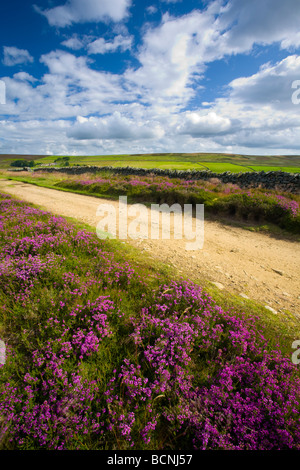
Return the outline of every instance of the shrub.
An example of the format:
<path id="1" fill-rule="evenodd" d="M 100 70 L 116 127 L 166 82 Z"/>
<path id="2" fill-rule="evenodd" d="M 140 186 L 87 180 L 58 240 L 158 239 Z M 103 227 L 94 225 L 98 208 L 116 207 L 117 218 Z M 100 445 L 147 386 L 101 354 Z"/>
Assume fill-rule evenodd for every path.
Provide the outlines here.
<path id="1" fill-rule="evenodd" d="M 21 160 L 15 160 L 9 165 L 12 167 L 24 168 L 29 167 L 33 167 L 35 166 L 35 162 L 32 160 L 28 161 L 28 160 L 23 159 Z"/>

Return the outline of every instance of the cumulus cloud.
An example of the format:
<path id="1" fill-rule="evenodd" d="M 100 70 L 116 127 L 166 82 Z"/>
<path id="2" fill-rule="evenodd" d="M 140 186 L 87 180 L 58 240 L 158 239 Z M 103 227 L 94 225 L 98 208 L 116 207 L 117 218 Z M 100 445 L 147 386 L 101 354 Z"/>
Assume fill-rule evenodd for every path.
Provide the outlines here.
<path id="1" fill-rule="evenodd" d="M 49 9 L 43 10 L 36 6 L 35 7 L 36 11 L 45 16 L 51 26 L 55 26 L 62 27 L 69 26 L 75 23 L 94 22 L 102 22 L 108 19 L 115 22 L 121 21 L 127 16 L 129 8 L 131 4 L 131 0 L 68 0 L 65 4 Z"/>
<path id="2" fill-rule="evenodd" d="M 94 66 L 96 58 L 88 55 L 133 49 L 131 35 L 121 22 L 112 27 L 113 39 L 74 34 L 61 44 L 75 51 L 81 50 L 81 55 L 59 50 L 44 54 L 40 60 L 49 71 L 37 80 L 26 72 L 3 78 L 7 91 L 7 102 L 4 116 L 11 116 L 11 121 L 1 121 L 0 133 L 9 139 L 10 150 L 16 153 L 17 139 L 32 153 L 35 144 L 36 153 L 129 153 L 187 151 L 215 151 L 242 152 L 250 148 L 252 152 L 261 153 L 271 151 L 290 153 L 298 148 L 300 140 L 299 108 L 292 103 L 292 81 L 300 79 L 300 57 L 295 53 L 276 63 L 267 63 L 251 75 L 238 78 L 224 86 L 223 96 L 215 100 L 210 97 L 201 104 L 197 97 L 208 64 L 235 54 L 249 53 L 255 44 L 265 45 L 276 44 L 283 50 L 300 46 L 299 26 L 300 2 L 293 0 L 251 0 L 216 0 L 206 3 L 206 7 L 181 16 L 164 15 L 160 23 L 147 23 L 141 31 L 141 42 L 134 54 L 134 66 L 121 74 L 98 71 Z M 131 1 L 119 0 L 88 1 L 70 0 L 62 5 L 42 12 L 53 26 L 66 26 L 85 21 L 118 21 L 126 16 Z M 0 138 L 0 148 L 3 149 L 3 142 Z"/>
<path id="3" fill-rule="evenodd" d="M 100 38 L 88 44 L 88 54 L 103 54 L 107 53 L 114 52 L 119 49 L 123 52 L 127 50 L 131 49 L 133 38 L 132 36 L 126 36 L 118 35 L 114 37 L 113 41 L 107 41 L 106 42 L 104 38 Z"/>
<path id="4" fill-rule="evenodd" d="M 292 50 L 296 49 L 300 47 L 300 32 L 296 32 L 291 34 L 290 35 L 281 41 L 281 49 L 285 49 Z"/>
<path id="5" fill-rule="evenodd" d="M 184 134 L 188 134 L 195 137 L 200 137 L 220 134 L 229 132 L 231 128 L 231 122 L 229 118 L 218 115 L 213 111 L 206 114 L 202 114 L 195 112 L 187 112 L 184 117 L 183 123 L 179 125 L 177 129 L 179 133 Z"/>
<path id="6" fill-rule="evenodd" d="M 241 129 L 237 136 L 222 136 L 214 139 L 215 142 L 224 147 L 234 143 L 235 147 L 246 149 L 244 153 L 251 152 L 262 154 L 275 153 L 283 155 L 287 153 L 295 153 L 299 148 L 300 129 L 284 129 L 273 131 L 268 130 L 270 129 Z"/>
<path id="7" fill-rule="evenodd" d="M 76 34 L 73 34 L 72 36 L 61 43 L 64 46 L 70 49 L 78 51 L 78 50 L 83 49 L 87 50 L 87 54 L 104 54 L 114 52 L 117 50 L 123 52 L 131 49 L 133 41 L 133 37 L 126 33 L 126 29 L 124 34 L 118 34 L 111 40 L 105 40 L 103 37 L 97 38 L 86 35 L 80 37 Z"/>
<path id="8" fill-rule="evenodd" d="M 37 81 L 37 79 L 31 75 L 26 72 L 19 72 L 13 75 L 13 77 L 14 79 L 22 81 L 27 81 L 32 83 Z"/>
<path id="9" fill-rule="evenodd" d="M 33 119 L 50 119 L 71 118 L 81 115 L 104 114 L 111 113 L 124 103 L 136 102 L 137 97 L 135 91 L 125 89 L 121 76 L 105 72 L 93 70 L 88 57 L 77 57 L 70 53 L 58 50 L 42 56 L 40 60 L 48 69 L 48 71 L 37 83 L 25 73 L 11 77 L 3 77 L 7 90 L 7 103 L 5 109 L 5 115 L 18 115 L 20 120 Z"/>
<path id="10" fill-rule="evenodd" d="M 152 5 L 150 5 L 150 6 L 146 8 L 146 10 L 151 16 L 151 14 L 155 14 L 158 11 L 156 6 Z"/>
<path id="11" fill-rule="evenodd" d="M 142 45 L 137 56 L 141 66 L 134 70 L 129 68 L 125 75 L 126 79 L 143 91 L 144 98 L 153 104 L 171 107 L 175 110 L 177 106 L 184 106 L 195 92 L 191 86 L 194 82 L 196 75 L 201 75 L 205 69 L 205 51 L 208 44 L 213 40 L 214 30 L 214 18 L 208 9 L 203 13 L 196 11 L 188 15 L 178 18 L 172 18 L 167 15 L 163 17 L 162 24 L 158 27 L 148 29 L 144 36 Z"/>
<path id="12" fill-rule="evenodd" d="M 48 67 L 50 73 L 43 77 L 47 83 L 54 83 L 54 89 L 52 93 L 61 89 L 64 93 L 60 96 L 64 101 L 80 106 L 89 114 L 94 112 L 105 113 L 104 107 L 113 101 L 122 102 L 124 98 L 124 90 L 122 84 L 122 78 L 118 75 L 105 72 L 100 72 L 92 69 L 88 58 L 83 56 L 77 57 L 72 54 L 61 51 L 54 51 L 41 57 L 41 61 Z M 128 94 L 125 99 L 134 99 L 134 95 Z"/>
<path id="13" fill-rule="evenodd" d="M 195 10 L 183 16 L 175 17 L 165 14 L 160 25 L 156 26 L 148 25 L 143 38 L 143 43 L 138 52 L 137 57 L 140 63 L 140 67 L 126 71 L 126 78 L 142 90 L 145 100 L 175 109 L 182 108 L 196 95 L 199 84 L 208 64 L 216 60 L 239 53 L 249 53 L 253 48 L 255 44 L 262 45 L 277 43 L 283 48 L 300 45 L 299 27 L 300 21 L 300 0 L 266 0 L 262 2 L 258 0 L 216 0 L 209 3 L 204 10 Z"/>
<path id="14" fill-rule="evenodd" d="M 93 117 L 88 118 L 80 117 L 77 118 L 77 122 L 68 130 L 67 135 L 75 139 L 80 140 L 100 139 L 109 140 L 113 139 L 130 140 L 160 138 L 165 134 L 161 128 L 157 123 L 141 122 L 135 122 L 125 116 L 122 116 L 118 111 L 109 116 L 101 118 Z"/>
<path id="15" fill-rule="evenodd" d="M 66 143 L 65 129 L 69 126 L 69 123 L 63 120 L 44 120 L 30 119 L 26 121 L 8 120 L 4 119 L 0 121 L 0 135 L 6 135 L 5 141 L 0 141 L 0 153 L 31 154 L 43 155 L 48 154 L 67 154 L 72 151 L 72 146 Z"/>
<path id="16" fill-rule="evenodd" d="M 3 64 L 7 66 L 14 66 L 20 64 L 32 63 L 34 60 L 33 58 L 27 50 L 14 47 L 4 46 L 3 49 Z"/>
<path id="17" fill-rule="evenodd" d="M 222 41 L 224 49 L 228 48 L 231 52 L 243 52 L 251 49 L 254 44 L 270 44 L 278 41 L 282 46 L 290 44 L 293 42 L 292 38 L 296 36 L 299 31 L 300 13 L 300 4 L 298 0 L 264 0 L 262 3 L 261 0 L 231 0 L 226 2 L 225 8 L 220 16 L 219 21 L 220 28 L 227 31 L 223 35 Z"/>
<path id="18" fill-rule="evenodd" d="M 284 149 L 290 149 L 289 153 L 293 153 L 299 144 L 300 135 L 299 106 L 292 103 L 292 94 L 295 90 L 291 87 L 293 82 L 300 74 L 300 56 L 292 55 L 275 64 L 265 63 L 256 74 L 246 77 L 241 77 L 232 81 L 228 86 L 228 96 L 217 99 L 214 103 L 210 103 L 211 109 L 218 115 L 223 117 L 230 116 L 230 121 L 234 123 L 228 131 L 219 135 L 215 134 L 214 141 L 225 147 L 233 143 L 239 146 L 260 152 L 264 149 L 272 151 L 277 149 L 284 153 Z"/>
<path id="19" fill-rule="evenodd" d="M 86 40 L 82 39 L 80 39 L 75 33 L 74 35 L 61 43 L 64 46 L 70 49 L 75 50 L 79 50 L 85 47 L 86 43 Z"/>
<path id="20" fill-rule="evenodd" d="M 269 63 L 263 65 L 257 73 L 247 77 L 241 77 L 232 81 L 229 85 L 231 89 L 230 95 L 230 99 L 236 102 L 243 103 L 253 107 L 260 106 L 268 106 L 272 108 L 281 110 L 286 109 L 295 110 L 295 106 L 292 101 L 292 94 L 294 90 L 292 88 L 292 83 L 300 77 L 300 56 L 296 55 L 292 55 L 273 65 Z"/>

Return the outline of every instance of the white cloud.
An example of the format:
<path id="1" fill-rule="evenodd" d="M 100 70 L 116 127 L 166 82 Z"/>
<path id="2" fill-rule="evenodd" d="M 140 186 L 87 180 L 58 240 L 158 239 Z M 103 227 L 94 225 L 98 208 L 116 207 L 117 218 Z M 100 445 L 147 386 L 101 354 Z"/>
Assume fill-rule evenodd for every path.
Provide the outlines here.
<path id="1" fill-rule="evenodd" d="M 112 41 L 106 41 L 103 37 L 95 39 L 96 38 L 84 34 L 81 38 L 76 34 L 74 34 L 69 38 L 61 43 L 64 46 L 70 49 L 75 50 L 86 49 L 88 54 L 103 54 L 107 53 L 114 52 L 119 49 L 122 52 L 126 51 L 131 49 L 133 41 L 133 36 L 129 36 L 125 30 L 125 34 L 118 34 L 114 37 Z"/>
<path id="2" fill-rule="evenodd" d="M 94 22 L 102 22 L 108 19 L 117 22 L 122 20 L 127 16 L 129 8 L 131 4 L 131 0 L 69 0 L 63 5 L 42 11 L 39 7 L 35 6 L 36 11 L 37 11 L 46 17 L 51 26 L 65 27 L 75 23 Z"/>
<path id="3" fill-rule="evenodd" d="M 275 64 L 267 63 L 252 75 L 238 78 L 229 83 L 222 98 L 203 102 L 198 107 L 196 98 L 192 103 L 193 111 L 186 111 L 202 85 L 202 78 L 209 63 L 237 53 L 249 53 L 255 44 L 276 44 L 284 50 L 300 45 L 299 21 L 300 1 L 259 0 L 217 0 L 207 4 L 207 8 L 178 17 L 164 15 L 159 26 L 146 24 L 141 32 L 142 42 L 134 57 L 140 62 L 137 67 L 128 69 L 121 75 L 95 70 L 90 54 L 130 49 L 133 40 L 123 23 L 117 23 L 112 29 L 113 39 L 107 40 L 86 35 L 74 35 L 64 41 L 63 45 L 74 50 L 83 50 L 80 58 L 66 51 L 57 50 L 43 55 L 40 60 L 49 70 L 39 81 L 24 71 L 4 79 L 8 96 L 4 114 L 12 117 L 0 122 L 0 149 L 2 154 L 5 141 L 9 152 L 78 154 L 218 151 L 259 153 L 299 153 L 300 132 L 299 121 L 299 107 L 292 104 L 292 82 L 300 78 L 300 57 L 295 53 Z M 43 12 L 52 25 L 63 26 L 85 21 L 103 21 L 108 18 L 117 21 L 116 16 L 124 18 L 131 1 L 80 1 L 71 0 L 63 5 Z M 120 6 L 114 17 L 109 14 L 109 5 Z M 81 14 L 81 8 L 87 10 Z"/>
<path id="4" fill-rule="evenodd" d="M 244 149 L 243 153 L 268 154 L 277 154 L 281 155 L 288 154 L 299 154 L 299 147 L 300 129 L 288 129 L 274 130 L 266 129 L 266 130 L 262 129 L 241 129 L 237 134 L 222 136 L 214 138 L 214 141 L 222 147 L 226 147 L 232 145 L 236 148 Z"/>
<path id="5" fill-rule="evenodd" d="M 107 117 L 100 118 L 92 117 L 88 118 L 78 117 L 76 123 L 68 130 L 67 135 L 75 139 L 80 140 L 100 139 L 109 140 L 113 139 L 130 140 L 140 140 L 147 139 L 160 138 L 165 134 L 158 123 L 144 122 L 138 122 L 121 115 L 119 112 L 114 112 L 113 114 Z"/>
<path id="6" fill-rule="evenodd" d="M 247 77 L 241 77 L 232 81 L 228 87 L 228 96 L 217 99 L 214 103 L 210 103 L 210 110 L 223 117 L 230 116 L 232 126 L 228 131 L 214 136 L 214 141 L 220 145 L 225 147 L 233 143 L 241 148 L 255 150 L 257 154 L 265 149 L 267 153 L 275 150 L 279 153 L 294 153 L 299 152 L 300 126 L 299 116 L 300 106 L 292 103 L 292 94 L 294 90 L 291 85 L 295 79 L 300 76 L 300 56 L 292 55 L 273 65 L 269 63 L 263 65 L 257 73 Z"/>
<path id="7" fill-rule="evenodd" d="M 151 14 L 155 14 L 158 11 L 156 6 L 152 5 L 150 5 L 150 6 L 146 8 L 146 10 L 151 16 Z"/>
<path id="8" fill-rule="evenodd" d="M 15 74 L 14 73 L 13 77 L 15 80 L 26 81 L 31 82 L 32 83 L 37 81 L 37 79 L 31 75 L 25 72 L 19 72 Z"/>
<path id="9" fill-rule="evenodd" d="M 73 50 L 79 50 L 85 47 L 85 41 L 81 39 L 75 34 L 73 36 L 66 40 L 61 43 L 64 46 Z"/>
<path id="10" fill-rule="evenodd" d="M 291 46 L 295 40 L 298 42 L 298 38 L 300 19 L 300 2 L 297 0 L 263 0 L 231 0 L 226 3 L 223 13 L 219 16 L 219 24 L 220 30 L 224 31 L 221 40 L 220 46 L 228 53 L 237 53 L 251 50 L 254 44 L 271 44 L 275 42 L 280 42 L 282 47 Z"/>
<path id="11" fill-rule="evenodd" d="M 66 155 L 70 151 L 72 154 L 72 148 L 67 143 L 65 134 L 65 130 L 69 123 L 63 120 L 44 120 L 42 121 L 33 119 L 25 122 L 21 122 L 10 120 L 0 120 L 0 136 L 5 135 L 6 137 L 4 142 L 0 137 L 0 153 L 33 154 L 42 155 L 49 154 L 49 155 L 58 153 Z"/>
<path id="12" fill-rule="evenodd" d="M 229 118 L 218 115 L 213 111 L 206 114 L 202 114 L 195 112 L 189 112 L 185 113 L 183 121 L 177 128 L 178 132 L 181 134 L 188 134 L 195 137 L 203 137 L 212 135 L 216 135 L 229 132 L 231 128 L 231 122 Z"/>
<path id="13" fill-rule="evenodd" d="M 47 83 L 52 82 L 57 87 L 61 86 L 65 91 L 67 100 L 76 103 L 80 106 L 88 105 L 101 112 L 101 105 L 116 100 L 122 101 L 123 91 L 121 84 L 121 77 L 110 73 L 96 71 L 91 68 L 89 59 L 83 56 L 77 57 L 69 53 L 61 51 L 54 51 L 41 57 L 41 61 L 48 67 L 50 73 L 43 78 Z"/>
<path id="14" fill-rule="evenodd" d="M 201 79 L 204 74 L 209 63 L 237 53 L 249 53 L 255 44 L 272 44 L 276 42 L 283 47 L 289 47 L 296 44 L 300 44 L 299 27 L 300 21 L 300 0 L 263 0 L 251 0 L 216 0 L 209 3 L 204 10 L 194 10 L 190 13 L 179 17 L 173 17 L 168 14 L 164 15 L 159 26 L 148 26 L 143 37 L 143 42 L 136 56 L 140 63 L 140 67 L 126 70 L 125 79 L 139 89 L 144 101 L 155 107 L 159 112 L 164 108 L 174 111 L 184 108 L 195 95 L 201 86 Z"/>
<path id="15" fill-rule="evenodd" d="M 136 93 L 131 90 L 126 90 L 121 76 L 114 74 L 92 70 L 88 57 L 77 57 L 65 51 L 54 51 L 41 57 L 41 61 L 50 71 L 40 79 L 37 85 L 30 82 L 27 75 L 8 77 L 3 77 L 7 90 L 7 103 L 5 109 L 5 115 L 18 115 L 20 120 L 33 119 L 54 119 L 75 117 L 79 115 L 104 114 L 111 113 L 125 102 L 136 102 Z"/>
<path id="16" fill-rule="evenodd" d="M 254 75 L 233 80 L 228 86 L 228 96 L 206 104 L 206 109 L 179 112 L 171 109 L 143 105 L 143 95 L 140 99 L 121 76 L 91 70 L 87 57 L 76 57 L 61 50 L 42 56 L 43 63 L 48 67 L 49 71 L 36 86 L 34 78 L 24 72 L 17 73 L 12 78 L 4 77 L 7 91 L 7 102 L 5 113 L 12 116 L 12 122 L 1 128 L 6 142 L 17 151 L 18 142 L 26 148 L 36 148 L 35 152 L 103 154 L 108 153 L 133 153 L 173 151 L 230 151 L 248 153 L 250 148 L 252 153 L 296 153 L 300 142 L 299 107 L 293 105 L 288 95 L 283 94 L 285 90 L 291 94 L 294 90 L 284 86 L 300 74 L 299 56 L 293 55 L 274 65 L 266 64 Z M 80 116 L 74 124 L 68 119 Z M 0 147 L 3 151 L 3 141 L 0 140 Z M 20 122 L 13 122 L 15 115 Z"/>
<path id="17" fill-rule="evenodd" d="M 235 102 L 242 103 L 248 106 L 254 107 L 261 106 L 267 106 L 270 108 L 282 110 L 284 109 L 288 110 L 295 111 L 295 106 L 292 102 L 292 95 L 293 91 L 292 86 L 293 81 L 299 79 L 300 75 L 300 56 L 296 55 L 292 55 L 273 65 L 268 63 L 261 67 L 257 73 L 249 77 L 241 77 L 232 81 L 229 85 L 231 89 L 229 98 Z"/>
<path id="18" fill-rule="evenodd" d="M 14 47 L 4 46 L 3 49 L 3 53 L 4 55 L 3 60 L 3 64 L 7 66 L 12 66 L 20 64 L 32 63 L 34 59 L 33 58 L 27 50 L 21 49 Z"/>
<path id="19" fill-rule="evenodd" d="M 281 42 L 281 49 L 287 49 L 292 50 L 300 47 L 300 32 L 296 32 L 298 33 L 293 33 L 291 34 Z"/>
<path id="20" fill-rule="evenodd" d="M 199 79 L 199 75 L 205 70 L 205 56 L 208 45 L 212 43 L 215 32 L 213 15 L 208 10 L 203 13 L 196 11 L 188 15 L 178 18 L 172 18 L 167 15 L 163 17 L 162 24 L 158 27 L 147 30 L 144 36 L 142 45 L 137 56 L 141 65 L 137 70 L 129 69 L 125 75 L 126 79 L 141 90 L 144 99 L 154 106 L 168 106 L 174 110 L 178 107 L 183 107 L 194 94 L 195 90 L 194 78 Z"/>
<path id="21" fill-rule="evenodd" d="M 100 38 L 88 44 L 88 54 L 103 54 L 113 52 L 119 49 L 123 52 L 127 50 L 131 49 L 133 38 L 132 36 L 126 36 L 118 35 L 114 37 L 113 41 L 107 41 L 106 42 L 104 38 Z"/>

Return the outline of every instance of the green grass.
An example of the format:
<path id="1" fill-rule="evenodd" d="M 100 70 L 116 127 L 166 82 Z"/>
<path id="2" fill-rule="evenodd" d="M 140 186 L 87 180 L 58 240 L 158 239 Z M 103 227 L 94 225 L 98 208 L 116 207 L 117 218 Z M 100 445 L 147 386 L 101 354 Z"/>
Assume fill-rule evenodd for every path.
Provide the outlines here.
<path id="1" fill-rule="evenodd" d="M 130 166 L 128 160 L 101 160 L 101 166 L 121 167 L 125 167 L 129 166 L 136 168 L 155 169 L 153 168 L 166 169 L 189 170 L 194 168 L 201 171 L 202 170 L 206 171 L 208 169 L 208 165 L 200 164 L 200 163 L 195 166 L 191 166 L 191 162 L 180 162 L 164 161 L 146 160 L 142 162 L 134 160 L 130 161 Z M 99 160 L 94 161 L 89 161 L 88 165 L 95 165 L 95 166 L 99 165 Z"/>
<path id="2" fill-rule="evenodd" d="M 4 421 L 9 427 L 1 434 L 0 449 L 32 450 L 47 447 L 55 450 L 66 439 L 67 449 L 94 450 L 151 449 L 163 450 L 189 450 L 195 433 L 179 426 L 176 420 L 181 409 L 179 399 L 182 391 L 177 384 L 163 390 L 159 389 L 146 402 L 128 396 L 131 389 L 143 392 L 141 386 L 145 377 L 151 383 L 156 377 L 155 364 L 146 361 L 144 352 L 153 347 L 173 357 L 174 351 L 171 347 L 178 339 L 184 344 L 184 327 L 193 321 L 193 300 L 188 296 L 175 298 L 174 286 L 165 290 L 170 281 L 182 282 L 178 272 L 128 244 L 115 240 L 100 241 L 83 233 L 81 229 L 94 233 L 96 229 L 72 219 L 73 227 L 45 213 L 24 212 L 29 204 L 17 203 L 8 206 L 0 241 L 5 252 L 19 263 L 25 257 L 29 263 L 37 247 L 32 239 L 44 240 L 45 244 L 38 244 L 39 261 L 48 262 L 47 269 L 32 277 L 32 282 L 26 290 L 17 275 L 17 268 L 3 271 L 0 295 L 1 304 L 0 315 L 3 336 L 11 350 L 1 376 L 1 395 L 6 411 L 0 421 L 0 432 Z M 235 321 L 245 313 L 248 317 L 256 316 L 259 329 L 269 341 L 261 351 L 248 351 L 249 359 L 254 366 L 276 345 L 284 356 L 291 358 L 291 344 L 300 333 L 300 322 L 287 312 L 274 318 L 262 305 L 221 292 L 202 280 L 195 279 Z M 234 327 L 211 306 L 210 301 L 205 306 L 212 309 L 211 328 L 222 333 L 214 337 L 209 349 L 202 347 L 201 329 L 193 344 L 187 341 L 186 351 L 191 357 L 184 370 L 180 368 L 180 349 L 177 356 L 180 371 L 195 374 L 195 379 L 187 376 L 187 387 L 192 379 L 194 387 L 215 386 L 218 371 L 232 364 L 235 357 L 243 354 L 231 334 L 235 332 Z M 80 344 L 73 341 L 78 332 L 84 335 L 95 325 L 91 320 L 100 321 L 92 308 L 94 300 L 110 297 L 115 307 L 107 313 L 107 322 L 112 334 L 106 335 L 99 329 L 100 347 L 87 355 L 79 356 Z M 141 432 L 146 424 L 157 413 L 159 422 L 150 445 L 142 441 Z M 136 447 L 131 447 L 118 424 L 128 416 L 134 414 L 132 437 Z M 141 342 L 135 342 L 131 336 L 135 326 L 140 324 L 144 308 L 151 308 L 151 314 L 142 330 Z M 127 371 L 119 376 L 127 360 L 140 382 L 126 382 Z M 161 321 L 164 317 L 158 307 L 161 301 L 163 308 L 170 308 L 165 317 L 163 330 L 151 323 L 152 318 Z M 96 416 L 102 422 L 103 435 L 92 432 Z M 178 334 L 166 337 L 175 319 Z M 259 403 L 265 399 L 265 387 L 260 388 L 258 397 Z M 166 412 L 175 416 L 174 421 L 167 421 L 162 414 Z M 17 243 L 19 255 L 11 244 L 12 237 Z M 287 383 L 288 377 L 282 372 L 282 386 Z M 228 434 L 228 425 L 216 422 Z M 112 433 L 106 425 L 115 422 Z M 234 385 L 244 391 L 245 387 L 243 383 Z M 272 372 L 275 365 L 272 360 L 268 366 Z M 238 321 L 235 334 L 240 334 Z M 157 291 L 167 295 L 161 299 Z M 171 345 L 169 349 L 164 349 L 169 340 Z M 173 375 L 173 366 L 170 362 L 169 368 Z M 225 414 L 228 409 L 226 403 L 223 409 Z M 263 381 L 260 373 L 256 380 Z M 40 444 L 41 433 L 45 440 Z M 14 390 L 18 398 L 14 400 Z"/>
<path id="3" fill-rule="evenodd" d="M 176 169 L 183 170 L 194 169 L 205 170 L 209 169 L 215 172 L 221 172 L 228 171 L 235 172 L 258 171 L 275 171 L 280 170 L 294 172 L 300 172 L 300 156 L 268 156 L 229 154 L 207 153 L 165 153 L 167 154 L 115 155 L 83 156 L 70 156 L 70 165 L 118 166 L 122 167 L 127 166 L 147 168 Z M 35 161 L 41 164 L 49 164 L 54 162 L 59 156 L 10 155 L 0 155 L 0 168 L 9 168 L 11 161 L 21 158 Z"/>
<path id="4" fill-rule="evenodd" d="M 291 345 L 297 335 L 299 338 L 300 330 L 300 320 L 287 310 L 278 315 L 274 315 L 260 303 L 250 299 L 245 299 L 237 295 L 225 291 L 221 291 L 208 281 L 198 281 L 214 300 L 220 306 L 225 310 L 230 310 L 241 313 L 245 313 L 249 317 L 253 315 L 257 317 L 258 324 L 259 324 L 264 332 L 265 337 L 269 340 L 270 344 L 274 348 L 278 346 L 283 353 L 287 355 L 291 355 Z"/>
<path id="5" fill-rule="evenodd" d="M 270 346 L 274 348 L 278 346 L 281 352 L 285 355 L 289 355 L 293 352 L 291 345 L 295 338 L 300 338 L 300 317 L 296 317 L 287 310 L 280 314 L 275 315 L 268 310 L 259 302 L 242 298 L 225 290 L 221 291 L 209 281 L 205 280 L 201 274 L 199 278 L 191 278 L 182 274 L 172 265 L 168 265 L 153 257 L 150 253 L 144 252 L 130 244 L 124 243 L 116 239 L 107 239 L 105 243 L 108 251 L 113 252 L 116 260 L 127 262 L 135 269 L 137 273 L 146 278 L 151 285 L 156 283 L 156 276 L 159 275 L 161 283 L 168 284 L 171 280 L 175 280 L 179 283 L 181 279 L 194 282 L 203 288 L 212 298 L 218 305 L 226 311 L 231 311 L 240 314 L 242 313 L 249 317 L 256 316 L 266 338 L 270 342 Z M 80 230 L 83 229 L 95 234 L 95 228 L 72 217 L 63 217 L 69 222 Z"/>
<path id="6" fill-rule="evenodd" d="M 182 274 L 173 266 L 167 265 L 147 253 L 143 252 L 129 244 L 124 244 L 117 240 L 109 240 L 108 245 L 109 249 L 119 253 L 120 257 L 129 262 L 137 269 L 142 268 L 146 270 L 150 276 L 156 271 L 160 273 L 163 277 L 162 281 L 167 284 L 170 279 L 192 281 L 201 286 L 213 299 L 216 303 L 226 311 L 229 310 L 238 314 L 243 313 L 249 317 L 256 316 L 259 324 L 264 332 L 264 335 L 269 342 L 271 347 L 278 347 L 284 355 L 289 355 L 293 352 L 291 349 L 291 345 L 295 338 L 300 338 L 300 320 L 287 310 L 282 313 L 275 315 L 268 310 L 260 303 L 250 299 L 246 299 L 225 290 L 221 291 L 210 282 L 201 277 L 192 279 L 188 276 Z M 80 224 L 75 219 L 69 218 L 68 220 L 79 227 L 83 227 L 90 231 L 94 232 L 96 230 L 88 225 Z"/>
<path id="7" fill-rule="evenodd" d="M 76 193 L 76 194 L 92 196 L 92 197 L 103 198 L 107 199 L 118 200 L 118 196 L 114 195 L 104 194 L 99 193 L 93 194 L 87 194 L 87 192 L 83 190 L 66 188 L 55 186 L 59 180 L 53 175 L 49 174 L 49 178 L 40 177 L 36 178 L 30 177 L 10 176 L 8 177 L 0 173 L 0 179 L 7 179 L 13 181 L 17 181 L 26 183 L 45 188 L 58 190 L 64 192 Z"/>
<path id="8" fill-rule="evenodd" d="M 204 162 L 207 168 L 213 172 L 217 173 L 221 173 L 226 172 L 228 171 L 233 173 L 246 172 L 252 171 L 252 169 L 248 167 L 232 163 L 212 162 Z"/>
<path id="9" fill-rule="evenodd" d="M 269 171 L 281 171 L 293 173 L 299 173 L 300 169 L 296 167 L 278 166 L 270 166 L 258 165 L 254 165 L 250 167 L 250 168 L 257 172 L 262 171 L 268 172 Z"/>

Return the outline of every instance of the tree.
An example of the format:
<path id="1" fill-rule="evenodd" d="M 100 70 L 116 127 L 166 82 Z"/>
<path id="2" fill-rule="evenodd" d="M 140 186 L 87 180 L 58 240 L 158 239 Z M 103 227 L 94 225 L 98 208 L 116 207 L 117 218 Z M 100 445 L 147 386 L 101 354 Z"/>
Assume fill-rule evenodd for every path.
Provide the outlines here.
<path id="1" fill-rule="evenodd" d="M 24 168 L 27 167 L 33 167 L 35 166 L 35 162 L 33 160 L 29 161 L 23 159 L 21 160 L 15 160 L 9 165 L 12 167 Z"/>
<path id="2" fill-rule="evenodd" d="M 53 162 L 59 164 L 59 166 L 69 166 L 69 163 L 70 157 L 66 157 L 68 156 L 64 157 L 60 157 L 58 158 Z"/>

